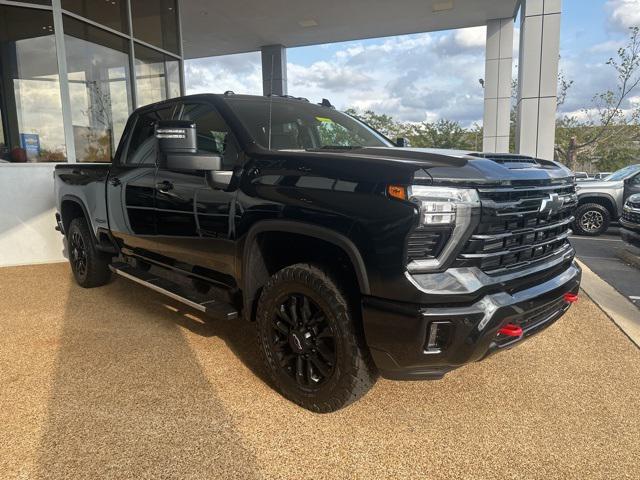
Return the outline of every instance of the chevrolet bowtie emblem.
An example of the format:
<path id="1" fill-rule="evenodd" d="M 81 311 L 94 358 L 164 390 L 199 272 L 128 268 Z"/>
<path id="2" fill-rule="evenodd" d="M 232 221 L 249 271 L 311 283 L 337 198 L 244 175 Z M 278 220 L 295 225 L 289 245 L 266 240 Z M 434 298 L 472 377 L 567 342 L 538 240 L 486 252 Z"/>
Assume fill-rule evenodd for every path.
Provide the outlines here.
<path id="1" fill-rule="evenodd" d="M 548 198 L 543 199 L 540 206 L 540 213 L 548 212 L 549 217 L 562 208 L 564 204 L 564 198 L 560 197 L 557 193 L 549 194 Z"/>

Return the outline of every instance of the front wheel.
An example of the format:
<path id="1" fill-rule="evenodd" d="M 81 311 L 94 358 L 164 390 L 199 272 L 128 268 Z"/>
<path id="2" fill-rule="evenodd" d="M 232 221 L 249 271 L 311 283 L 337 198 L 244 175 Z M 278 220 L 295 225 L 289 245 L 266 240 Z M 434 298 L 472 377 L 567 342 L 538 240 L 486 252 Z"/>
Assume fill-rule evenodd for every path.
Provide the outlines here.
<path id="1" fill-rule="evenodd" d="M 257 310 L 257 329 L 259 346 L 272 379 L 282 394 L 289 399 L 307 409 L 323 413 L 335 411 L 355 401 L 365 394 L 375 382 L 377 375 L 357 322 L 358 318 L 348 304 L 347 296 L 328 273 L 315 266 L 306 264 L 297 264 L 285 268 L 273 275 L 262 291 Z"/>
<path id="2" fill-rule="evenodd" d="M 602 205 L 594 203 L 590 203 L 579 206 L 577 209 L 575 216 L 576 219 L 573 225 L 573 228 L 576 234 L 587 236 L 597 236 L 607 231 L 611 218 L 609 211 Z"/>
<path id="3" fill-rule="evenodd" d="M 67 241 L 70 265 L 77 283 L 84 288 L 90 288 L 105 285 L 110 280 L 111 274 L 109 267 L 109 257 L 103 253 L 97 250 L 89 228 L 83 218 L 76 218 L 71 221 L 67 235 Z"/>

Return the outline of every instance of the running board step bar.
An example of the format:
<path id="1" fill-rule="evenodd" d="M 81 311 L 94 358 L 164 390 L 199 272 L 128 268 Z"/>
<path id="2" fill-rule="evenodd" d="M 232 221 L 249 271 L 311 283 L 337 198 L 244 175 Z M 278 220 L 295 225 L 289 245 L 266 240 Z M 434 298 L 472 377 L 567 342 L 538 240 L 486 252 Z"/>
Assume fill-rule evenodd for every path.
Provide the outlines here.
<path id="1" fill-rule="evenodd" d="M 169 280 L 145 271 L 137 269 L 126 263 L 115 263 L 108 266 L 112 272 L 135 282 L 189 306 L 206 314 L 214 318 L 222 320 L 232 320 L 238 318 L 238 311 L 229 304 L 212 299 L 203 299 L 195 293 L 188 292 L 181 286 Z"/>

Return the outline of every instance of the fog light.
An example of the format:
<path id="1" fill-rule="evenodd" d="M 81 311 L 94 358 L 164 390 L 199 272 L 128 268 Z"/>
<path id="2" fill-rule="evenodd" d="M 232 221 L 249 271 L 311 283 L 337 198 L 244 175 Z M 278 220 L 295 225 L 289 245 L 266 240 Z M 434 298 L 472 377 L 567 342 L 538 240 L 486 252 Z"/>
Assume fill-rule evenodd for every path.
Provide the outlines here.
<path id="1" fill-rule="evenodd" d="M 427 340 L 425 348 L 425 354 L 437 354 L 441 353 L 448 343 L 451 336 L 452 326 L 451 322 L 447 321 L 435 321 L 430 323 L 428 330 Z"/>
<path id="2" fill-rule="evenodd" d="M 570 292 L 564 294 L 564 300 L 569 303 L 574 303 L 578 301 L 578 294 L 570 293 Z"/>

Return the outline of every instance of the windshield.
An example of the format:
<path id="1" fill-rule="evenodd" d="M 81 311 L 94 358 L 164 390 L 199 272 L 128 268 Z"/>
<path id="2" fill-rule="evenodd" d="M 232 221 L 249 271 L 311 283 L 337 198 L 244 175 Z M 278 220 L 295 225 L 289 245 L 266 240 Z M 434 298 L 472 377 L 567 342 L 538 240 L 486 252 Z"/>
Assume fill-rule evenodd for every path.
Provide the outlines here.
<path id="1" fill-rule="evenodd" d="M 640 170 L 640 165 L 631 165 L 621 169 L 606 177 L 603 181 L 616 181 L 623 180 L 629 177 Z"/>
<path id="2" fill-rule="evenodd" d="M 313 104 L 302 100 L 290 100 L 276 97 L 271 100 L 266 97 L 227 97 L 225 100 L 256 143 L 266 149 L 279 150 L 349 149 L 363 147 L 388 147 L 393 146 L 386 139 L 365 125 L 349 116 L 331 108 Z M 271 117 L 271 129 L 268 125 Z"/>

